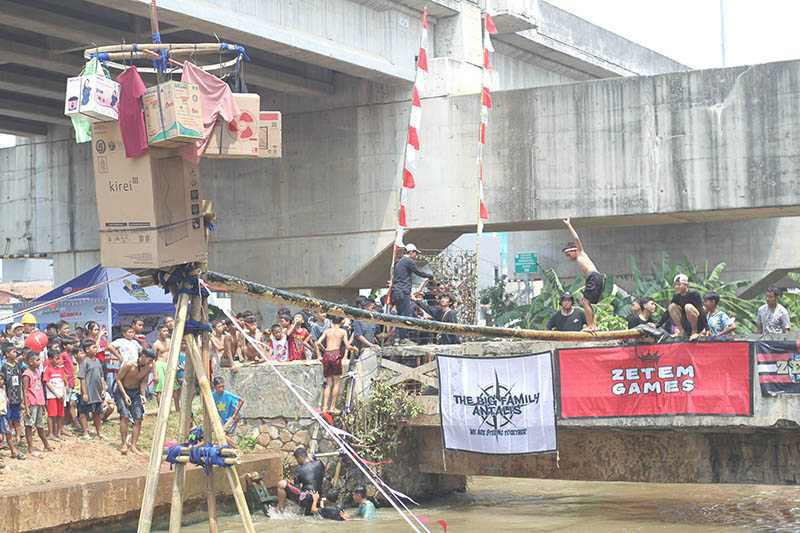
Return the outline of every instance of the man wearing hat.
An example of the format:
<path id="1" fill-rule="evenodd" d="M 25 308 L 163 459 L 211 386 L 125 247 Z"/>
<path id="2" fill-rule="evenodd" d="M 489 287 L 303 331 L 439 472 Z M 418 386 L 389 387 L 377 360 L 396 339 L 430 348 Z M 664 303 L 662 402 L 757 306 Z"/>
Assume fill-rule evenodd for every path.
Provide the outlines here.
<path id="1" fill-rule="evenodd" d="M 396 306 L 397 314 L 403 316 L 411 317 L 415 316 L 416 311 L 416 307 L 411 298 L 412 280 L 412 275 L 416 274 L 417 276 L 425 278 L 432 279 L 434 275 L 423 272 L 418 269 L 415 261 L 418 256 L 418 250 L 416 246 L 410 243 L 405 245 L 405 252 L 399 261 L 395 264 L 391 294 L 391 302 Z M 408 340 L 409 330 L 400 328 L 396 329 L 397 340 L 405 343 L 412 342 Z"/>
<path id="2" fill-rule="evenodd" d="M 574 307 L 574 300 L 573 295 L 569 292 L 563 292 L 560 298 L 560 310 L 553 315 L 548 322 L 547 326 L 547 330 L 577 332 L 583 330 L 586 325 L 586 319 L 584 313 Z"/>
<path id="3" fill-rule="evenodd" d="M 23 326 L 23 335 L 26 337 L 36 330 L 37 321 L 35 317 L 32 313 L 25 313 L 22 318 L 21 323 Z"/>
<path id="4" fill-rule="evenodd" d="M 690 340 L 696 339 L 706 327 L 706 322 L 702 299 L 699 292 L 689 289 L 689 281 L 687 275 L 681 273 L 675 276 L 673 284 L 675 292 L 667 311 L 676 330 L 673 337 L 686 337 L 688 331 Z"/>
<path id="5" fill-rule="evenodd" d="M 597 327 L 592 304 L 597 304 L 602 297 L 605 280 L 605 276 L 599 272 L 596 266 L 586 252 L 577 233 L 571 224 L 570 219 L 568 218 L 563 220 L 569 231 L 574 239 L 574 242 L 569 242 L 561 251 L 571 260 L 576 261 L 581 272 L 585 277 L 585 285 L 583 289 L 583 296 L 581 302 L 585 314 L 587 325 L 586 329 L 589 331 L 596 331 Z"/>

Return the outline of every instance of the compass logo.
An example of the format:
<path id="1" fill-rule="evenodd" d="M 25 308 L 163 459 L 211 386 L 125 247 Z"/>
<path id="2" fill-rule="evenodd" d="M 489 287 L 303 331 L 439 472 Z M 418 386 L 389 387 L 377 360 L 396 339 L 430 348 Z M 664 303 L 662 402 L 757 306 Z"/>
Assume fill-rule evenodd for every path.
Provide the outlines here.
<path id="1" fill-rule="evenodd" d="M 479 435 L 491 435 L 497 437 L 503 434 L 515 434 L 526 429 L 513 430 L 508 427 L 515 427 L 514 418 L 522 415 L 525 407 L 532 404 L 539 404 L 539 392 L 532 393 L 514 391 L 516 384 L 507 385 L 502 383 L 495 371 L 493 383 L 480 387 L 480 391 L 476 396 L 464 395 L 453 395 L 455 404 L 472 407 L 471 414 L 481 419 L 479 427 L 471 430 L 471 433 Z"/>

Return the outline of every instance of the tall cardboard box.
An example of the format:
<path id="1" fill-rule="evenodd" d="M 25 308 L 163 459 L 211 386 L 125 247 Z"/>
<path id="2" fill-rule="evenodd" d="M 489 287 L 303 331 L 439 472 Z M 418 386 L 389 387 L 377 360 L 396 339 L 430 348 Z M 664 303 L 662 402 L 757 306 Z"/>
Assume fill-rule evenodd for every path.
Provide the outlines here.
<path id="1" fill-rule="evenodd" d="M 233 94 L 234 98 L 240 109 L 240 114 L 234 122 L 228 123 L 219 118 L 213 130 L 204 156 L 211 158 L 259 158 L 259 136 L 260 132 L 259 121 L 260 98 L 259 94 Z"/>
<path id="2" fill-rule="evenodd" d="M 98 75 L 85 75 L 67 79 L 65 98 L 65 116 L 81 115 L 91 122 L 113 121 L 118 119 L 118 105 L 120 94 L 120 86 L 115 80 Z"/>
<path id="3" fill-rule="evenodd" d="M 159 268 L 187 262 L 207 261 L 206 231 L 202 220 L 200 180 L 197 167 L 166 151 L 155 150 L 137 158 L 126 158 L 118 122 L 94 124 L 92 146 L 100 235 L 101 261 L 104 266 L 131 268 Z"/>
<path id="4" fill-rule="evenodd" d="M 204 132 L 202 106 L 197 85 L 174 81 L 168 81 L 148 88 L 142 98 L 148 142 L 152 146 L 176 146 L 187 143 L 192 143 L 203 138 Z"/>
<path id="5" fill-rule="evenodd" d="M 261 111 L 259 117 L 260 132 L 259 137 L 259 158 L 280 158 L 282 155 L 282 119 L 281 112 L 269 111 Z"/>

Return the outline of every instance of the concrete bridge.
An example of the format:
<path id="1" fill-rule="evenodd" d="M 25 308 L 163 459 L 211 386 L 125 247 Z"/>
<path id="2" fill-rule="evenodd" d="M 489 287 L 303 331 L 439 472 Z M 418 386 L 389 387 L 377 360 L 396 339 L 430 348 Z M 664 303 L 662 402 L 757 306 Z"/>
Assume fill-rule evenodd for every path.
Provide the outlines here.
<path id="1" fill-rule="evenodd" d="M 700 250 L 715 240 L 703 237 L 712 225 L 734 228 L 746 225 L 759 239 L 746 239 L 746 257 L 753 274 L 800 266 L 795 246 L 780 246 L 783 235 L 794 230 L 797 215 L 799 62 L 689 72 L 686 67 L 540 1 L 498 2 L 497 91 L 489 130 L 487 194 L 491 212 L 490 231 L 547 231 L 558 227 L 558 219 L 571 215 L 607 242 L 618 227 L 652 225 L 654 233 L 691 234 Z M 409 107 L 408 98 L 422 1 L 326 0 L 323 10 L 310 3 L 163 0 L 158 4 L 169 41 L 204 41 L 215 35 L 247 45 L 254 60 L 246 69 L 248 82 L 262 97 L 262 107 L 284 111 L 284 158 L 270 161 L 205 161 L 202 167 L 205 191 L 215 204 L 219 223 L 210 248 L 212 268 L 286 288 L 305 289 L 331 298 L 385 283 L 394 228 L 400 166 Z M 0 130 L 32 135 L 25 144 L 0 151 L 0 235 L 5 236 L 2 255 L 45 254 L 55 259 L 57 282 L 97 263 L 98 243 L 91 162 L 86 146 L 75 145 L 60 113 L 63 77 L 78 70 L 80 49 L 93 42 L 146 40 L 148 2 L 143 0 L 81 1 L 66 5 L 47 0 L 0 0 L 7 40 L 0 39 Z M 476 181 L 475 152 L 478 110 L 480 10 L 473 1 L 431 1 L 431 79 L 424 105 L 420 178 L 409 204 L 411 240 L 426 248 L 441 248 L 473 228 Z M 612 243 L 599 249 L 601 265 L 618 259 Z M 661 248 L 683 249 L 681 240 L 661 240 Z M 543 255 L 556 248 L 556 234 Z"/>
<path id="2" fill-rule="evenodd" d="M 753 384 L 753 417 L 711 416 L 680 416 L 557 420 L 559 454 L 507 456 L 493 456 L 461 452 L 443 451 L 437 396 L 419 396 L 427 412 L 412 421 L 416 468 L 427 474 L 473 475 L 584 480 L 692 483 L 747 483 L 796 484 L 800 482 L 797 472 L 800 464 L 800 437 L 798 433 L 800 398 L 762 398 L 756 378 Z M 410 357 L 441 353 L 487 357 L 540 352 L 569 346 L 542 342 L 505 342 L 466 343 L 460 346 L 424 346 L 383 349 L 381 359 L 372 354 L 362 359 L 360 369 L 364 384 L 377 377 L 396 382 L 417 382 L 429 390 L 437 385 L 435 364 L 415 369 L 400 369 L 396 363 L 383 364 L 389 356 Z"/>

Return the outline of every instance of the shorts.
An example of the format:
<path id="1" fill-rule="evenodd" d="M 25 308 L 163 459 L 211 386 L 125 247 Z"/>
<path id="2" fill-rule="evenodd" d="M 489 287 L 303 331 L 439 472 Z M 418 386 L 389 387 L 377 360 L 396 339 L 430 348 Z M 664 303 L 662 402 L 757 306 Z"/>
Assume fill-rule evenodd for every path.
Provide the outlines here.
<path id="1" fill-rule="evenodd" d="M 9 404 L 7 407 L 6 417 L 9 423 L 19 423 L 21 420 L 21 404 Z"/>
<path id="2" fill-rule="evenodd" d="M 10 423 L 9 423 L 6 415 L 0 415 L 0 435 L 7 435 L 12 433 Z"/>
<path id="3" fill-rule="evenodd" d="M 597 304 L 602 297 L 604 288 L 605 276 L 600 273 L 595 271 L 588 274 L 586 278 L 583 293 L 583 297 L 592 304 Z"/>
<path id="4" fill-rule="evenodd" d="M 303 491 L 290 483 L 287 483 L 286 490 L 287 498 L 292 501 L 298 504 L 306 516 L 311 516 L 311 509 L 313 501 L 311 491 Z"/>
<path id="5" fill-rule="evenodd" d="M 86 403 L 79 397 L 77 404 L 77 408 L 79 413 L 86 415 L 95 414 L 102 414 L 103 410 L 102 405 L 103 405 L 101 401 L 96 402 Z"/>
<path id="6" fill-rule="evenodd" d="M 125 417 L 132 422 L 142 421 L 144 414 L 144 406 L 140 392 L 138 389 L 125 389 L 126 392 L 131 401 L 130 405 L 126 405 L 121 393 L 115 391 L 114 396 L 115 403 L 120 416 L 121 417 Z"/>
<path id="7" fill-rule="evenodd" d="M 48 417 L 64 417 L 64 400 L 61 398 L 51 398 L 46 400 L 47 404 L 47 413 Z"/>
<path id="8" fill-rule="evenodd" d="M 43 405 L 33 405 L 28 407 L 28 415 L 25 420 L 25 426 L 27 427 L 46 428 L 46 407 Z"/>
<path id="9" fill-rule="evenodd" d="M 342 376 L 342 364 L 341 366 L 342 356 L 338 350 L 332 350 L 330 351 L 325 351 L 322 358 L 323 372 L 324 377 L 327 377 Z"/>

